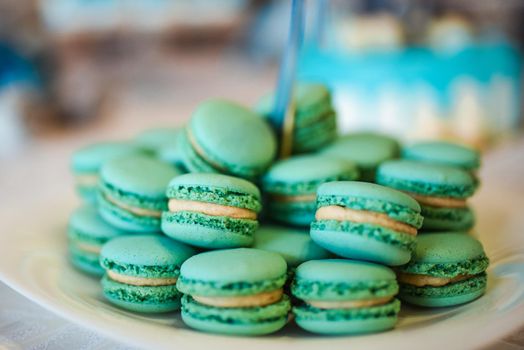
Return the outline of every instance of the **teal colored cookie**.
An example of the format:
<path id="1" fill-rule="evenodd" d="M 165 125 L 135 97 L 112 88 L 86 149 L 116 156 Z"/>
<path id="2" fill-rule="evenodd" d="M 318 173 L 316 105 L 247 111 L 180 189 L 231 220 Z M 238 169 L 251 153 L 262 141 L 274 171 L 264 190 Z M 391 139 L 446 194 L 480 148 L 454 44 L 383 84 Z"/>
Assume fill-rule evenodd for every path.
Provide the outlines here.
<path id="1" fill-rule="evenodd" d="M 263 177 L 262 182 L 263 191 L 269 196 L 268 209 L 268 217 L 283 223 L 300 226 L 309 226 L 314 219 L 316 207 L 316 191 L 319 185 L 326 182 L 344 180 L 354 180 L 358 178 L 358 170 L 354 164 L 340 159 L 327 156 L 311 155 L 301 155 L 276 162 Z"/>
<path id="2" fill-rule="evenodd" d="M 83 199 L 91 203 L 96 201 L 96 191 L 98 183 L 99 171 L 103 164 L 111 159 L 134 154 L 142 153 L 141 149 L 130 142 L 103 142 L 90 145 L 75 151 L 71 160 L 71 169 L 75 178 L 77 192 Z"/>
<path id="3" fill-rule="evenodd" d="M 280 226 L 266 225 L 259 228 L 256 232 L 253 248 L 275 252 L 282 256 L 286 261 L 289 268 L 294 268 L 305 261 L 324 259 L 331 257 L 330 253 L 313 242 L 307 230 L 301 230 Z"/>
<path id="4" fill-rule="evenodd" d="M 275 136 L 269 125 L 258 117 L 255 113 L 235 103 L 223 100 L 209 100 L 200 104 L 194 113 L 180 140 L 180 146 L 185 167 L 192 172 L 221 173 L 249 179 L 254 179 L 264 172 L 275 158 L 277 147 Z"/>
<path id="5" fill-rule="evenodd" d="M 438 233 L 430 233 L 419 236 L 417 240 L 417 247 L 409 264 L 398 269 L 400 288 L 399 297 L 404 301 L 417 305 L 429 307 L 440 307 L 457 305 L 471 301 L 479 297 L 485 292 L 487 279 L 485 272 L 489 264 L 489 260 L 484 251 L 480 242 L 474 238 L 463 232 L 440 232 Z M 448 279 L 437 283 L 431 281 L 419 282 L 427 277 L 443 279 Z"/>
<path id="6" fill-rule="evenodd" d="M 134 232 L 158 232 L 160 228 L 160 219 L 162 212 L 167 209 L 167 198 L 165 194 L 166 187 L 171 179 L 180 174 L 170 165 L 150 157 L 149 156 L 131 156 L 115 159 L 104 164 L 100 173 L 100 183 L 98 201 L 100 214 L 110 224 L 121 229 Z"/>
<path id="7" fill-rule="evenodd" d="M 182 153 L 179 146 L 180 140 L 180 135 L 184 132 L 182 127 L 177 128 L 159 128 L 147 130 L 138 135 L 135 139 L 135 141 L 140 147 L 153 153 L 158 159 L 177 167 L 177 169 L 183 172 L 185 171 L 183 166 Z"/>
<path id="8" fill-rule="evenodd" d="M 100 266 L 99 261 L 99 254 L 100 250 L 105 243 L 114 238 L 125 234 L 126 232 L 116 228 L 106 223 L 99 215 L 96 208 L 91 205 L 85 205 L 74 211 L 69 221 L 67 234 L 68 238 L 69 255 L 71 263 L 77 268 L 82 271 L 97 276 L 101 276 L 104 271 Z"/>
<path id="9" fill-rule="evenodd" d="M 370 183 L 351 181 L 327 182 L 317 189 L 317 219 L 311 223 L 310 235 L 317 244 L 336 254 L 347 258 L 377 262 L 387 265 L 394 266 L 405 264 L 410 260 L 411 252 L 414 248 L 417 230 L 422 224 L 423 219 L 420 213 L 420 206 L 413 198 L 401 192 L 382 186 Z M 350 215 L 343 218 L 337 215 Z M 322 218 L 318 215 L 323 211 Z"/>
<path id="10" fill-rule="evenodd" d="M 377 332 L 393 328 L 397 321 L 397 316 L 400 309 L 400 302 L 394 298 L 398 291 L 395 273 L 387 267 L 366 262 L 337 259 L 330 260 L 314 260 L 306 262 L 298 267 L 291 287 L 293 296 L 302 300 L 302 304 L 293 308 L 296 324 L 307 331 L 323 334 L 353 334 Z"/>
<path id="11" fill-rule="evenodd" d="M 107 271 L 102 280 L 103 295 L 112 303 L 120 307 L 137 312 L 169 312 L 179 308 L 181 295 L 176 288 L 175 283 L 179 276 L 182 263 L 196 253 L 193 249 L 187 246 L 160 235 L 152 235 L 135 235 L 116 238 L 104 245 L 100 253 L 100 265 Z"/>
<path id="12" fill-rule="evenodd" d="M 449 142 L 441 141 L 426 141 L 424 142 L 419 142 L 403 149 L 402 154 L 403 158 L 413 160 L 452 166 L 462 168 L 469 171 L 473 171 L 479 168 L 480 164 L 480 153 L 474 149 L 461 145 Z"/>
<path id="13" fill-rule="evenodd" d="M 196 255 L 186 261 L 182 266 L 177 288 L 185 295 L 182 302 L 182 318 L 188 326 L 206 332 L 240 335 L 260 335 L 274 332 L 286 325 L 290 304 L 288 297 L 281 294 L 286 278 L 287 265 L 284 259 L 276 253 L 250 248 L 237 248 L 239 249 L 221 250 Z M 263 296 L 269 294 L 277 295 L 268 300 Z M 239 304 L 243 300 L 250 300 Z"/>
<path id="14" fill-rule="evenodd" d="M 182 242 L 196 246 L 211 249 L 231 248 L 251 245 L 253 241 L 253 234 L 258 226 L 257 214 L 261 211 L 260 193 L 257 187 L 249 181 L 242 179 L 220 174 L 191 173 L 174 178 L 167 187 L 167 196 L 169 200 L 169 211 L 165 211 L 162 216 L 162 231 L 167 235 Z"/>
<path id="15" fill-rule="evenodd" d="M 338 157 L 355 163 L 358 167 L 361 173 L 361 177 L 362 181 L 374 182 L 376 169 L 381 163 L 391 159 L 398 158 L 400 151 L 400 146 L 397 140 L 391 137 L 386 135 L 368 132 L 360 132 L 344 135 L 337 139 L 334 143 L 327 147 L 322 149 L 321 153 Z"/>
<path id="16" fill-rule="evenodd" d="M 295 111 L 293 125 L 292 153 L 297 153 L 312 152 L 332 142 L 337 136 L 337 132 L 336 113 L 333 109 L 330 92 L 324 85 L 312 83 L 298 83 L 294 91 Z M 260 101 L 254 109 L 267 120 L 273 111 L 274 105 L 274 98 L 273 93 L 265 96 Z"/>
<path id="17" fill-rule="evenodd" d="M 476 183 L 473 177 L 466 171 L 457 167 L 407 160 L 398 160 L 384 163 L 380 166 L 377 172 L 377 183 L 403 191 L 416 196 L 422 208 L 422 212 L 425 219 L 422 230 L 426 231 L 445 230 L 466 230 L 472 227 L 474 223 L 474 216 L 464 201 L 475 193 Z M 431 202 L 434 198 L 443 199 L 461 200 L 463 204 L 457 205 L 436 204 Z"/>

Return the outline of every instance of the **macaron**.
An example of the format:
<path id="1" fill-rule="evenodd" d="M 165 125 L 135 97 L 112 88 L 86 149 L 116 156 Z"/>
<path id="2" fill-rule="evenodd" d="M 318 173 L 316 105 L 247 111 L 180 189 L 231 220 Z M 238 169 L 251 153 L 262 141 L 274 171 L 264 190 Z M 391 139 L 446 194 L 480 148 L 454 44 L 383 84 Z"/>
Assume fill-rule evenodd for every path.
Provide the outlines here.
<path id="1" fill-rule="evenodd" d="M 467 199 L 475 193 L 476 183 L 470 174 L 466 171 L 455 167 L 408 160 L 396 160 L 383 163 L 377 171 L 377 183 L 405 192 L 414 198 L 420 203 L 424 220 L 423 231 L 461 230 L 468 230 L 473 227 L 475 219 L 472 211 L 467 204 Z"/>
<path id="2" fill-rule="evenodd" d="M 316 207 L 316 190 L 320 184 L 331 181 L 346 180 L 354 180 L 358 178 L 358 171 L 354 163 L 328 156 L 310 155 L 300 155 L 276 162 L 262 178 L 262 190 L 269 198 L 267 215 L 274 220 L 287 224 L 301 226 L 309 226 L 314 219 Z"/>
<path id="3" fill-rule="evenodd" d="M 193 249 L 181 243 L 176 242 L 164 236 L 153 234 L 139 234 L 115 238 L 104 245 L 100 253 L 100 265 L 106 270 L 101 282 L 104 296 L 111 303 L 122 308 L 136 312 L 153 313 L 167 312 L 179 309 L 181 296 L 176 287 L 176 282 L 179 276 L 182 263 L 196 253 Z"/>
<path id="4" fill-rule="evenodd" d="M 154 158 L 142 155 L 134 155 L 111 160 L 104 164 L 100 172 L 100 180 L 98 200 L 100 215 L 110 224 L 121 229 L 133 232 L 160 232 L 161 212 L 167 209 L 167 198 L 165 194 L 166 188 L 170 180 L 180 174 L 175 168 Z"/>
<path id="5" fill-rule="evenodd" d="M 177 167 L 178 170 L 186 172 L 184 170 L 181 151 L 179 146 L 180 136 L 184 129 L 180 127 L 178 128 L 159 128 L 147 130 L 141 133 L 135 138 L 135 142 L 141 147 L 151 152 L 159 159 L 172 165 Z"/>
<path id="6" fill-rule="evenodd" d="M 255 232 L 254 238 L 253 248 L 274 252 L 282 256 L 286 261 L 288 268 L 288 272 L 292 274 L 295 268 L 302 263 L 311 260 L 315 260 L 326 259 L 332 257 L 331 253 L 316 244 L 311 238 L 307 229 L 299 229 L 282 226 L 270 225 L 263 225 Z"/>
<path id="7" fill-rule="evenodd" d="M 283 292 L 283 288 L 286 278 L 286 262 L 281 256 L 275 253 L 251 248 L 239 248 L 235 249 L 212 251 L 193 256 L 182 265 L 180 276 L 176 286 L 184 295 L 182 299 L 182 319 L 190 327 L 206 332 L 239 335 L 261 335 L 276 332 L 286 324 L 290 305 L 289 299 Z"/>
<path id="8" fill-rule="evenodd" d="M 258 227 L 257 215 L 261 209 L 260 193 L 257 187 L 247 180 L 226 175 L 211 173 L 191 173 L 176 177 L 168 184 L 166 194 L 169 199 L 168 208 L 162 215 L 162 231 L 172 238 L 191 245 L 211 249 L 217 249 L 247 246 L 251 245 L 253 241 L 253 234 Z"/>
<path id="9" fill-rule="evenodd" d="M 69 220 L 67 233 L 68 239 L 69 258 L 73 266 L 84 272 L 97 276 L 101 276 L 104 272 L 99 263 L 99 254 L 102 247 L 105 243 L 114 238 L 126 234 L 126 231 L 121 230 L 114 227 L 102 220 L 98 213 L 97 209 L 92 205 L 84 205 L 74 211 Z"/>
<path id="10" fill-rule="evenodd" d="M 334 335 L 371 333 L 383 331 L 393 328 L 397 322 L 398 315 L 400 308 L 400 302 L 394 298 L 398 291 L 398 286 L 394 272 L 387 267 L 367 262 L 337 259 L 330 260 L 314 260 L 303 263 L 296 270 L 295 277 L 292 283 L 292 295 L 304 302 L 292 308 L 298 326 L 310 332 Z"/>
<path id="11" fill-rule="evenodd" d="M 303 82 L 296 85 L 293 98 L 295 110 L 292 123 L 293 127 L 292 134 L 292 154 L 298 153 L 313 152 L 325 146 L 333 141 L 337 136 L 337 130 L 336 113 L 332 105 L 331 95 L 326 86 L 315 83 L 307 83 Z M 260 100 L 255 109 L 258 113 L 267 119 L 273 111 L 274 105 L 274 94 L 270 94 L 265 96 Z"/>
<path id="12" fill-rule="evenodd" d="M 203 102 L 197 107 L 181 137 L 180 144 L 184 165 L 190 172 L 213 173 L 221 173 L 248 179 L 254 179 L 263 173 L 269 166 L 275 157 L 277 148 L 275 135 L 269 125 L 249 109 L 230 101 L 216 99 Z"/>
<path id="13" fill-rule="evenodd" d="M 480 167 L 480 153 L 473 149 L 463 145 L 444 141 L 424 141 L 422 142 L 418 142 L 404 148 L 402 152 L 402 157 L 407 159 L 445 165 L 461 168 L 465 170 L 474 172 Z"/>
<path id="14" fill-rule="evenodd" d="M 417 247 L 409 264 L 398 268 L 398 278 L 400 286 L 399 298 L 403 301 L 416 305 L 428 307 L 443 307 L 457 305 L 469 302 L 483 295 L 486 289 L 487 279 L 486 270 L 490 262 L 480 242 L 464 232 L 446 232 L 442 233 L 430 233 L 418 236 Z"/>
<path id="15" fill-rule="evenodd" d="M 403 265 L 409 261 L 414 247 L 418 228 L 422 225 L 421 209 L 418 203 L 411 197 L 399 191 L 372 183 L 350 181 L 328 182 L 317 189 L 317 210 L 310 231 L 311 237 L 317 244 L 338 255 L 352 259 L 372 261 L 391 266 Z"/>
<path id="16" fill-rule="evenodd" d="M 75 178 L 75 184 L 78 194 L 85 200 L 92 203 L 96 202 L 97 187 L 99 179 L 99 171 L 103 164 L 109 160 L 119 157 L 141 153 L 142 151 L 139 147 L 130 142 L 103 142 L 90 145 L 77 150 L 72 156 L 71 163 L 71 169 Z"/>
<path id="17" fill-rule="evenodd" d="M 369 132 L 358 132 L 344 135 L 336 140 L 330 145 L 319 151 L 323 154 L 335 156 L 355 163 L 358 167 L 361 174 L 360 178 L 362 181 L 375 182 L 375 173 L 377 168 L 381 163 L 391 159 L 398 158 L 400 154 L 400 146 L 397 140 L 389 136 L 381 134 Z"/>

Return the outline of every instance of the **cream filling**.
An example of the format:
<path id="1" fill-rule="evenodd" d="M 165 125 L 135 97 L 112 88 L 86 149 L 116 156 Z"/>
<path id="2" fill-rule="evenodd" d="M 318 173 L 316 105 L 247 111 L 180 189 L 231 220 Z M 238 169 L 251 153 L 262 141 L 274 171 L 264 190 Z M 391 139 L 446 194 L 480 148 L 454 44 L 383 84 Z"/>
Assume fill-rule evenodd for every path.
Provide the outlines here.
<path id="1" fill-rule="evenodd" d="M 416 194 L 409 192 L 405 192 L 419 202 L 421 204 L 436 207 L 457 208 L 461 208 L 466 207 L 466 199 L 461 199 L 446 197 L 437 197 L 427 196 Z"/>
<path id="2" fill-rule="evenodd" d="M 379 225 L 393 230 L 411 235 L 417 235 L 417 229 L 410 225 L 396 221 L 387 216 L 386 214 L 362 210 L 356 210 L 339 206 L 332 205 L 318 208 L 315 216 L 316 220 L 327 220 L 348 221 L 362 223 L 367 223 Z"/>
<path id="3" fill-rule="evenodd" d="M 195 138 L 189 128 L 186 128 L 186 134 L 188 138 L 188 140 L 192 148 L 195 152 L 196 153 L 210 165 L 214 168 L 221 171 L 222 172 L 226 172 L 226 170 L 224 167 L 217 163 L 207 157 L 204 151 L 198 144 Z"/>
<path id="4" fill-rule="evenodd" d="M 374 299 L 362 300 L 336 301 L 305 300 L 305 302 L 310 305 L 316 308 L 325 309 L 349 309 L 367 307 L 386 304 L 388 302 L 394 297 L 388 296 Z"/>
<path id="5" fill-rule="evenodd" d="M 177 283 L 177 278 L 151 278 L 132 276 L 125 275 L 115 272 L 111 270 L 107 270 L 107 275 L 114 281 L 126 284 L 140 286 L 158 286 L 173 285 Z"/>
<path id="6" fill-rule="evenodd" d="M 251 295 L 244 296 L 224 297 L 220 297 L 216 296 L 210 297 L 192 295 L 193 299 L 202 304 L 217 307 L 253 307 L 269 305 L 275 303 L 281 299 L 283 294 L 283 289 L 276 289 L 278 290 Z"/>
<path id="7" fill-rule="evenodd" d="M 95 254 L 99 254 L 101 250 L 101 245 L 92 244 L 80 242 L 78 242 L 74 243 L 74 245 L 77 249 L 82 251 L 85 252 Z"/>
<path id="8" fill-rule="evenodd" d="M 404 283 L 419 287 L 430 286 L 438 287 L 446 285 L 451 283 L 460 281 L 468 279 L 472 277 L 472 275 L 459 275 L 453 278 L 437 277 L 425 275 L 404 273 L 398 273 L 398 281 Z"/>
<path id="9" fill-rule="evenodd" d="M 275 201 L 280 202 L 312 202 L 316 201 L 316 194 L 291 195 L 272 194 L 274 195 L 271 196 Z"/>
<path id="10" fill-rule="evenodd" d="M 75 181 L 77 185 L 82 186 L 97 186 L 99 180 L 99 176 L 96 174 L 81 174 L 75 176 Z"/>
<path id="11" fill-rule="evenodd" d="M 188 211 L 195 212 L 213 216 L 225 216 L 233 218 L 257 220 L 257 215 L 254 211 L 247 209 L 229 206 L 211 203 L 187 200 L 173 199 L 169 199 L 168 205 L 170 212 Z"/>
<path id="12" fill-rule="evenodd" d="M 134 207 L 119 201 L 113 197 L 107 194 L 104 194 L 106 200 L 118 207 L 139 216 L 154 217 L 161 217 L 162 212 L 158 210 L 147 209 L 145 208 Z"/>

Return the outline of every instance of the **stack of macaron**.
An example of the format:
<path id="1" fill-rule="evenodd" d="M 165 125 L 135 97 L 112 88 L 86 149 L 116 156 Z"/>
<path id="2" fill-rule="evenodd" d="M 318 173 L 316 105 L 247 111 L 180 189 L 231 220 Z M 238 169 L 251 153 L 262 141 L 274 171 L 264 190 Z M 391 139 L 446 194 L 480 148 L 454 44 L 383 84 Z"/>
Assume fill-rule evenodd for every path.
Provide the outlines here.
<path id="1" fill-rule="evenodd" d="M 266 120 L 273 104 L 272 96 L 264 97 L 256 109 L 262 115 L 231 101 L 215 99 L 202 102 L 184 127 L 147 130 L 129 142 L 99 144 L 82 149 L 73 155 L 73 168 L 79 193 L 86 203 L 71 215 L 68 232 L 70 260 L 75 267 L 92 275 L 101 276 L 102 293 L 109 303 L 133 312 L 150 313 L 181 311 L 182 321 L 198 331 L 237 335 L 261 335 L 276 332 L 292 321 L 306 331 L 319 334 L 358 334 L 384 331 L 396 327 L 401 301 L 426 307 L 452 306 L 471 301 L 482 295 L 486 288 L 486 271 L 489 261 L 480 243 L 466 232 L 474 226 L 474 216 L 466 201 L 478 187 L 477 170 L 480 163 L 478 153 L 464 147 L 438 141 L 415 144 L 402 150 L 398 142 L 389 136 L 369 132 L 348 134 L 337 138 L 336 119 L 329 90 L 321 84 L 298 84 L 293 97 L 292 156 L 277 160 L 277 136 Z"/>

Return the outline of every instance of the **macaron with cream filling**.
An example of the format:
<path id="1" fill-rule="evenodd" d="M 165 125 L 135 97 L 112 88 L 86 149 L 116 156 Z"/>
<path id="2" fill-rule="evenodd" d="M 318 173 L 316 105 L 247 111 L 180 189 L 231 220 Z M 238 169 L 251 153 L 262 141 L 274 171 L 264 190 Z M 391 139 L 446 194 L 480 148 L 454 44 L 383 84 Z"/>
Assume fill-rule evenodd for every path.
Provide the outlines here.
<path id="1" fill-rule="evenodd" d="M 189 259 L 182 265 L 180 277 L 177 283 L 177 287 L 184 295 L 182 301 L 182 319 L 190 327 L 206 332 L 236 335 L 261 335 L 276 332 L 286 324 L 290 305 L 289 299 L 283 292 L 283 287 L 286 280 L 286 262 L 281 256 L 275 253 L 251 248 L 239 248 L 235 249 L 220 250 L 198 254 Z"/>
<path id="2" fill-rule="evenodd" d="M 103 293 L 108 301 L 122 308 L 137 312 L 152 313 L 167 312 L 177 310 L 180 306 L 180 294 L 176 287 L 180 272 L 180 268 L 183 262 L 195 254 L 195 249 L 161 235 L 151 234 L 140 234 L 116 238 L 104 245 L 100 253 L 100 264 L 105 270 L 105 274 L 102 280 Z"/>
<path id="3" fill-rule="evenodd" d="M 225 175 L 212 173 L 191 173 L 176 177 L 167 185 L 168 209 L 162 214 L 162 231 L 172 238 L 191 245 L 211 249 L 218 249 L 248 246 L 253 243 L 253 234 L 258 227 L 257 216 L 261 209 L 260 193 L 257 187 L 249 181 L 243 179 Z"/>

